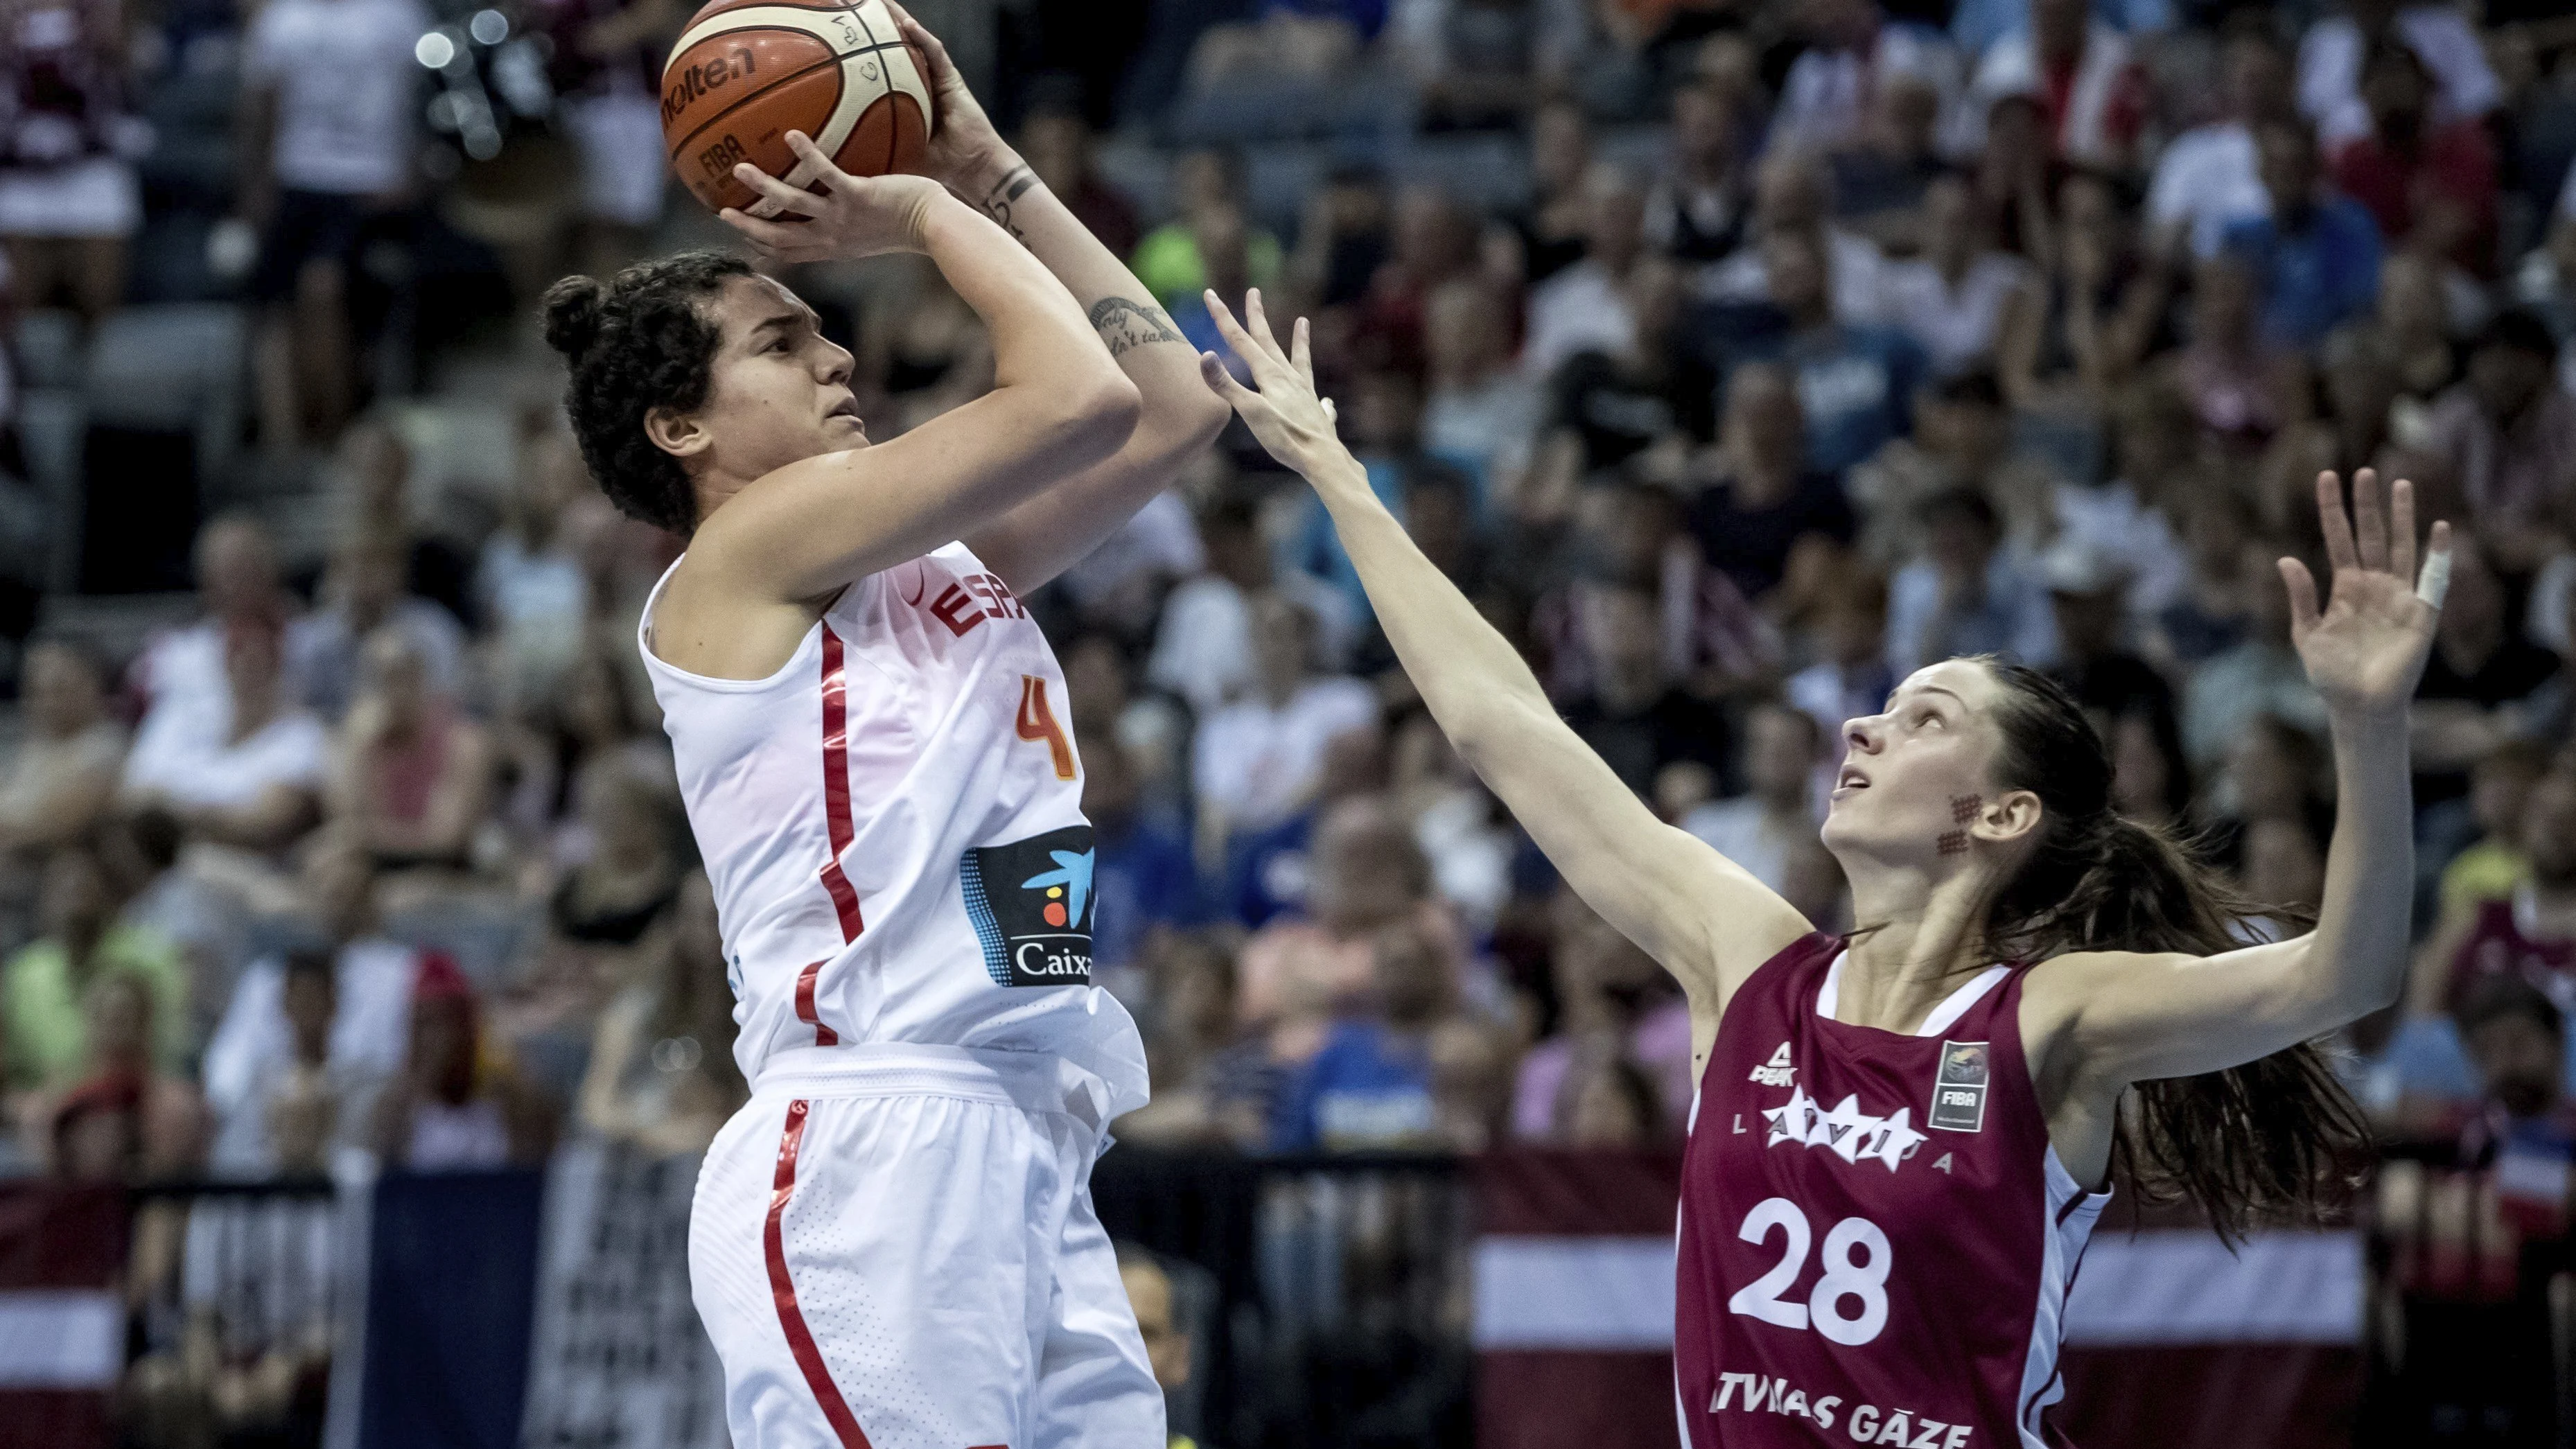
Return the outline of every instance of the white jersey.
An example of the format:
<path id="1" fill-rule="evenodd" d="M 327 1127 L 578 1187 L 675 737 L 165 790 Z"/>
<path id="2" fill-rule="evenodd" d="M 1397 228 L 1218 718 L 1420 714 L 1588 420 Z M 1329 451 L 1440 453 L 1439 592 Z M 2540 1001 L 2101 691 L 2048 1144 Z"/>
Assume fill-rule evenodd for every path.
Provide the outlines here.
<path id="1" fill-rule="evenodd" d="M 1090 983 L 1093 835 L 1079 808 L 1080 770 L 1059 662 L 1024 606 L 960 543 L 856 581 L 833 602 L 784 667 L 757 682 L 705 678 L 668 665 L 650 645 L 659 583 L 639 625 L 639 642 L 674 749 L 685 805 L 714 888 L 736 1002 L 737 1062 L 754 1083 L 771 1054 L 791 1048 L 884 1042 L 1054 1053 L 1110 1085 L 1113 1116 L 1145 1103 L 1142 1041 L 1123 1005 Z"/>

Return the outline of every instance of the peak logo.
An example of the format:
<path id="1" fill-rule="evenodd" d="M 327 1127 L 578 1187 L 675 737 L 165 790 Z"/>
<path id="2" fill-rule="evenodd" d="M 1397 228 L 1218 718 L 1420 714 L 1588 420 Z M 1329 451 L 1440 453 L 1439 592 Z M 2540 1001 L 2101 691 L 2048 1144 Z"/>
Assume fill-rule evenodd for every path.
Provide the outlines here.
<path id="1" fill-rule="evenodd" d="M 1900 1108 L 1893 1116 L 1881 1117 L 1859 1110 L 1855 1093 L 1828 1110 L 1796 1088 L 1787 1103 L 1761 1113 L 1768 1129 L 1766 1148 L 1788 1143 L 1829 1150 L 1849 1164 L 1868 1159 L 1881 1162 L 1891 1174 L 1928 1139 L 1910 1123 L 1910 1109 Z"/>
<path id="2" fill-rule="evenodd" d="M 1091 979 L 1091 944 L 1095 858 L 1092 828 L 1083 824 L 1000 845 L 969 848 L 960 860 L 964 904 L 982 947 L 987 974 L 1000 987 L 1088 985 Z"/>
<path id="3" fill-rule="evenodd" d="M 1755 1084 L 1771 1087 L 1786 1087 L 1792 1085 L 1795 1068 L 1792 1058 L 1790 1043 L 1784 1040 L 1765 1064 L 1754 1068 L 1747 1079 Z"/>

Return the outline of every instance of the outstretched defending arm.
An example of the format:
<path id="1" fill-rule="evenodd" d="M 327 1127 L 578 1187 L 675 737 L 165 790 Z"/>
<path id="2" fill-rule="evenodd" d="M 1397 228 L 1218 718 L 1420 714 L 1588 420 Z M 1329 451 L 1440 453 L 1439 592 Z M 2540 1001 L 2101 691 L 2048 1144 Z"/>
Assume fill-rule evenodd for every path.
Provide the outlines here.
<path id="1" fill-rule="evenodd" d="M 2320 474 L 2316 492 L 2332 569 L 2330 596 L 2321 608 L 2314 577 L 2294 558 L 2279 564 L 2293 609 L 2293 638 L 2306 670 L 2328 707 L 2338 783 L 2337 808 L 2316 929 L 2303 936 L 2206 957 L 2089 951 L 2059 958 L 2032 976 L 2026 1003 L 2066 1012 L 2074 1072 L 2103 1085 L 2200 1074 L 2241 1065 L 2329 1031 L 2397 1000 L 2407 969 L 2413 870 L 2408 704 L 2427 662 L 2449 569 L 2448 525 L 2435 523 L 2421 585 L 2415 583 L 2416 547 L 2412 484 L 2400 479 L 2383 495 L 2374 472 L 2357 472 L 2349 517 L 2336 474 Z"/>
<path id="2" fill-rule="evenodd" d="M 1210 293 L 1208 301 L 1229 344 L 1251 364 L 1258 392 L 1237 384 L 1212 355 L 1200 359 L 1207 382 L 1240 413 L 1267 450 L 1314 485 L 1405 670 L 1461 755 L 1500 797 L 1582 898 L 1677 977 L 1695 999 L 1714 1008 L 1753 968 L 1812 928 L 1796 910 L 1747 872 L 1687 833 L 1660 822 L 1558 716 L 1535 677 L 1508 642 L 1417 547 L 1371 490 L 1363 468 L 1334 435 L 1332 411 L 1314 392 L 1306 322 L 1296 323 L 1292 351 L 1280 350 L 1254 292 L 1248 302 L 1246 328 Z"/>

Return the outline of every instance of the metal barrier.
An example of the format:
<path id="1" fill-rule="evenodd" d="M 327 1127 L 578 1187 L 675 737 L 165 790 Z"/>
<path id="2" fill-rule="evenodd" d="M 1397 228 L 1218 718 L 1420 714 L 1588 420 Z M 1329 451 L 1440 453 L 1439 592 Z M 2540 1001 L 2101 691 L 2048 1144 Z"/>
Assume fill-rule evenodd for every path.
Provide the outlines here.
<path id="1" fill-rule="evenodd" d="M 1460 1158 L 1408 1155 L 1252 1158 L 1171 1153 L 1123 1146 L 1101 1159 L 1093 1174 L 1093 1202 L 1112 1237 L 1139 1244 L 1177 1264 L 1175 1294 L 1198 1351 L 1194 1388 L 1172 1406 L 1175 1428 L 1230 1449 L 1376 1449 L 1380 1446 L 1468 1446 L 1473 1442 L 1470 1324 L 1471 1189 Z"/>
<path id="2" fill-rule="evenodd" d="M 128 1279 L 132 1310 L 127 1374 L 119 1393 L 123 1442 L 147 1449 L 239 1442 L 301 1446 L 319 1444 L 353 1252 L 349 1210 L 328 1178 L 255 1182 L 157 1183 L 134 1188 Z"/>

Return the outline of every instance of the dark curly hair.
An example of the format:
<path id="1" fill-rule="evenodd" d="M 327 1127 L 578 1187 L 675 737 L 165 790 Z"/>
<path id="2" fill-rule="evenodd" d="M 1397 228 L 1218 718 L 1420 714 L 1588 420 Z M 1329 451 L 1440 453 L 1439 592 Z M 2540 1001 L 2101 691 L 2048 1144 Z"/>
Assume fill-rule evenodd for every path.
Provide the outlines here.
<path id="1" fill-rule="evenodd" d="M 607 282 L 587 276 L 570 276 L 552 285 L 543 298 L 545 340 L 567 358 L 571 374 L 564 401 L 584 462 L 609 497 L 625 514 L 687 536 L 697 523 L 694 488 L 678 460 L 654 445 L 643 430 L 646 416 L 657 407 L 689 412 L 704 404 L 720 332 L 701 306 L 733 278 L 754 275 L 743 259 L 701 249 L 629 266 Z"/>

